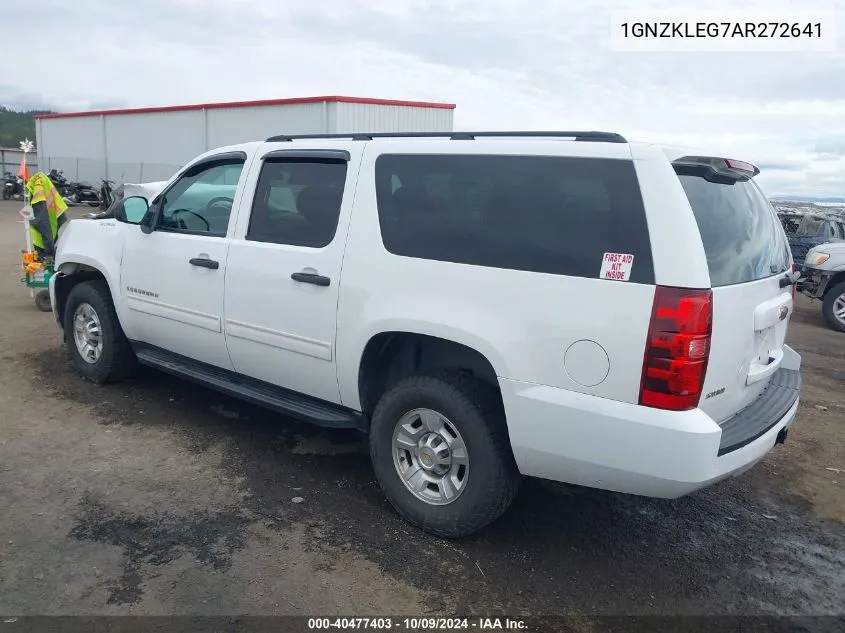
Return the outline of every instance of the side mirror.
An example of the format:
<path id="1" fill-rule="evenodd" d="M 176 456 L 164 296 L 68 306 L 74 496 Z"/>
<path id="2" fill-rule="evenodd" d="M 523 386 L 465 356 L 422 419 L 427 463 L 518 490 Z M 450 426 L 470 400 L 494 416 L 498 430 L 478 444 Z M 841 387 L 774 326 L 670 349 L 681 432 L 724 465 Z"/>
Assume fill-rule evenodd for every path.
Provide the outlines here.
<path id="1" fill-rule="evenodd" d="M 148 201 L 143 197 L 138 196 L 134 197 L 127 197 L 115 206 L 114 216 L 116 220 L 129 224 L 141 224 L 149 209 Z"/>

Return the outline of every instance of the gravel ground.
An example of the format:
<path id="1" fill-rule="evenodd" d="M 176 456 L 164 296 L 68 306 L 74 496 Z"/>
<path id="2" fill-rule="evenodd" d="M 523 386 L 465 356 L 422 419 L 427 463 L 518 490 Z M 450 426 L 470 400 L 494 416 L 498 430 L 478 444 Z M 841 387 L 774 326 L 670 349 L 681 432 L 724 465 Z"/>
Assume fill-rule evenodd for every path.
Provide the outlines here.
<path id="1" fill-rule="evenodd" d="M 28 615 L 447 614 L 569 615 L 574 631 L 603 630 L 595 616 L 611 614 L 845 615 L 845 337 L 824 327 L 819 307 L 800 297 L 788 340 L 802 354 L 805 389 L 799 417 L 786 442 L 749 473 L 680 500 L 654 500 L 527 480 L 513 508 L 495 525 L 470 539 L 441 541 L 409 527 L 392 512 L 373 479 L 363 439 L 354 433 L 319 431 L 159 373 L 144 371 L 127 383 L 102 388 L 84 381 L 70 370 L 52 315 L 38 312 L 20 279 L 19 256 L 24 235 L 16 213 L 19 204 L 0 204 L 0 614 Z"/>

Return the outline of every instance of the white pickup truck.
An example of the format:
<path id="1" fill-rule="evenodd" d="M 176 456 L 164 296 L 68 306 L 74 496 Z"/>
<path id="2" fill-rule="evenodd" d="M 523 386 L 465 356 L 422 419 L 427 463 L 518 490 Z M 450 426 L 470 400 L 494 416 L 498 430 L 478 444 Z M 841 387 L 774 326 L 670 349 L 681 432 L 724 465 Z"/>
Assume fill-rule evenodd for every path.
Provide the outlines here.
<path id="1" fill-rule="evenodd" d="M 217 149 L 196 158 L 151 198 L 130 195 L 115 207 L 114 218 L 71 221 L 60 239 L 50 290 L 52 305 L 77 371 L 97 382 L 119 381 L 139 362 L 324 427 L 354 427 L 368 434 L 374 472 L 388 499 L 405 518 L 434 534 L 455 537 L 480 529 L 501 514 L 515 497 L 521 474 L 641 495 L 674 498 L 747 470 L 785 437 L 796 415 L 801 384 L 799 356 L 784 343 L 796 279 L 784 231 L 755 182 L 757 167 L 731 158 L 635 143 L 605 132 L 459 133 L 278 138 Z"/>

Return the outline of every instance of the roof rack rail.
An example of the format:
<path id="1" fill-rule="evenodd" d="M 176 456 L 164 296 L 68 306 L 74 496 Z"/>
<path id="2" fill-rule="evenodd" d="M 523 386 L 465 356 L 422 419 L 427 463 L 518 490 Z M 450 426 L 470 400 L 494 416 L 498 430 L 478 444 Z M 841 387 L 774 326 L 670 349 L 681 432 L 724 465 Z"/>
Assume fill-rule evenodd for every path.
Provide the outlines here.
<path id="1" fill-rule="evenodd" d="M 451 140 L 473 140 L 478 137 L 540 138 L 572 138 L 576 141 L 583 141 L 621 143 L 628 143 L 624 137 L 616 133 L 596 131 L 460 131 L 450 132 L 412 132 L 400 133 L 396 132 L 329 134 L 310 134 L 280 135 L 269 137 L 266 142 L 286 142 L 303 139 L 346 139 L 368 141 L 378 138 L 447 138 Z"/>

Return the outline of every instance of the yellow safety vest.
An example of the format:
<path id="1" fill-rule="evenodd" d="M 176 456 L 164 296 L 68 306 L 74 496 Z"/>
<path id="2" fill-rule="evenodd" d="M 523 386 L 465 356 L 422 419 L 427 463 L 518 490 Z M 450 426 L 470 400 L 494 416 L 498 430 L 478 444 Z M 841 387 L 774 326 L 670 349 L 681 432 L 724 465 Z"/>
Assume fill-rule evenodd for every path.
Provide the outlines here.
<path id="1" fill-rule="evenodd" d="M 46 202 L 51 228 L 53 242 L 57 239 L 58 225 L 58 218 L 67 210 L 67 205 L 47 175 L 42 172 L 37 172 L 26 184 L 30 199 L 29 204 L 33 206 L 40 202 Z M 33 246 L 44 249 L 43 237 L 38 230 L 31 226 L 30 231 Z"/>

